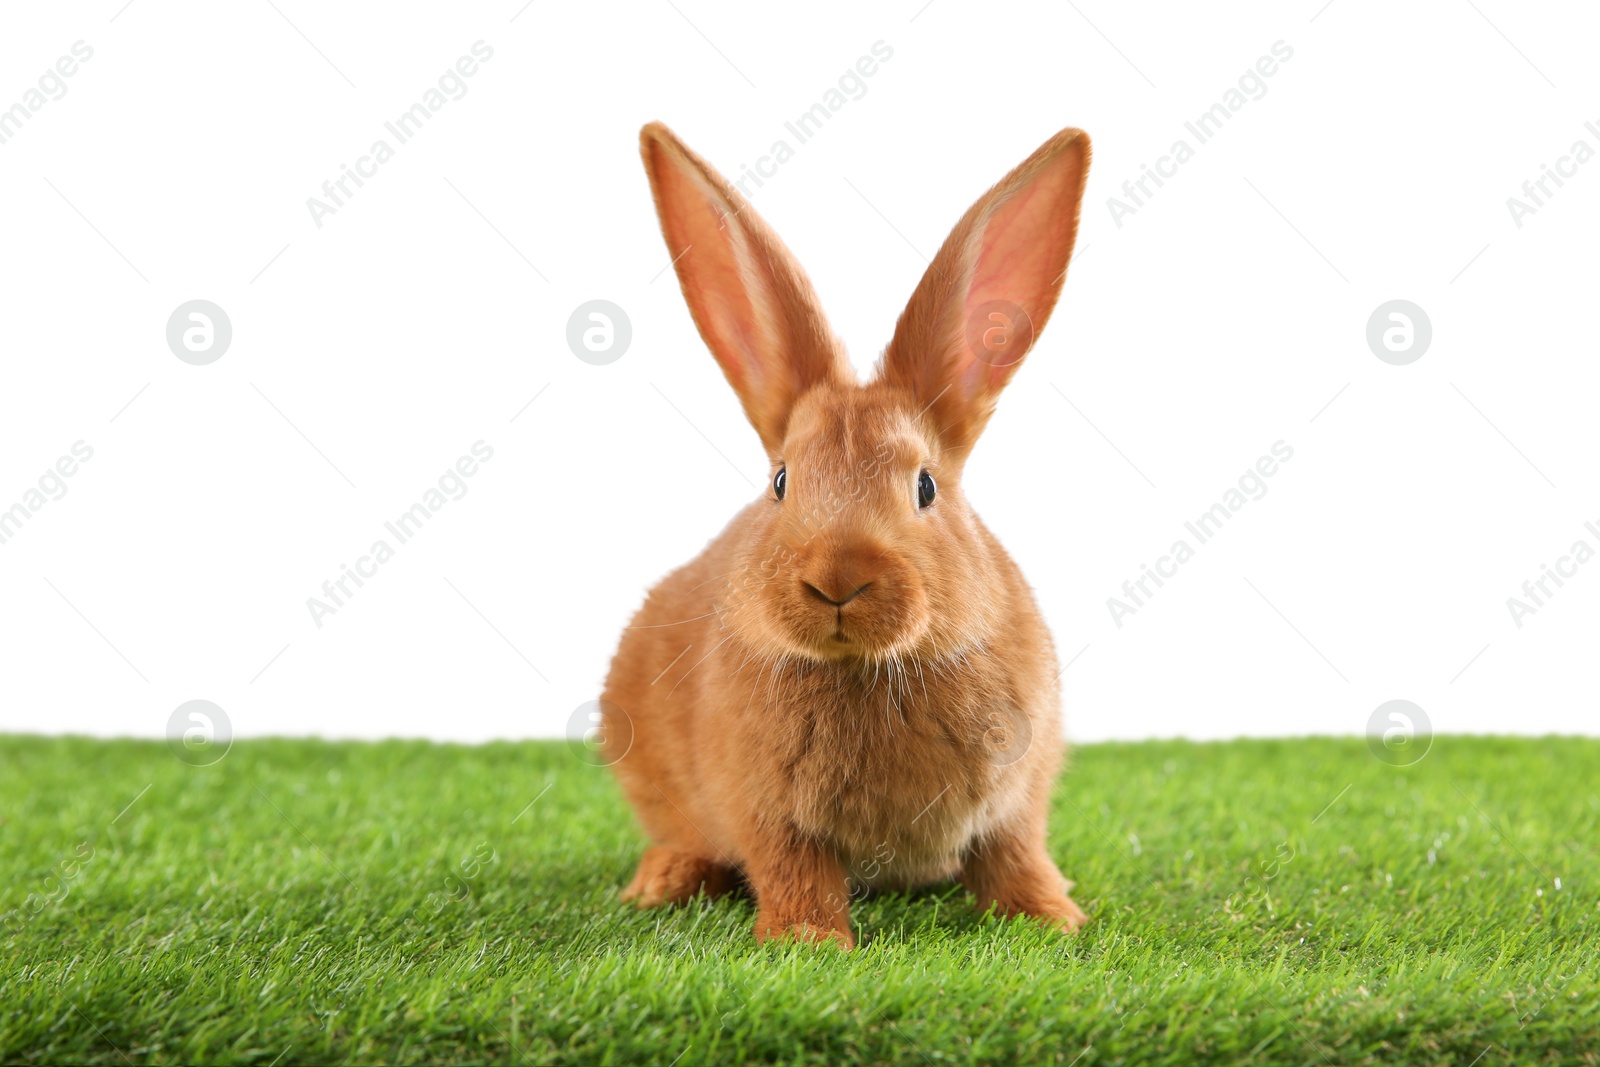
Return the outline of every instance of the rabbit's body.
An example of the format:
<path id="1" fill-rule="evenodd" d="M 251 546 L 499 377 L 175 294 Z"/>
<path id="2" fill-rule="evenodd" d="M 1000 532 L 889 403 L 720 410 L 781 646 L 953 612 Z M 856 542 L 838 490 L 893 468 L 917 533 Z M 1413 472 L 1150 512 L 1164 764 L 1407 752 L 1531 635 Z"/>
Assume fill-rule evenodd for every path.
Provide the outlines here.
<path id="1" fill-rule="evenodd" d="M 998 397 L 1053 308 L 1072 248 L 1088 155 L 1087 138 L 1072 129 L 1057 135 L 966 213 L 913 294 L 873 380 L 861 384 L 827 324 L 803 273 L 748 203 L 661 126 L 648 126 L 641 143 L 669 250 L 694 319 L 760 435 L 771 464 L 772 486 L 695 559 L 659 584 L 626 630 L 602 695 L 605 750 L 652 842 L 624 896 L 648 906 L 723 891 L 742 873 L 758 898 L 757 938 L 796 936 L 853 945 L 847 903 L 855 886 L 910 886 L 958 875 L 982 906 L 1074 929 L 1085 920 L 1045 848 L 1045 822 L 1060 751 L 1056 654 L 1031 592 L 1017 567 L 965 502 L 962 468 Z"/>
<path id="2" fill-rule="evenodd" d="M 746 843 L 764 821 L 783 821 L 830 844 L 858 886 L 906 888 L 958 874 L 963 853 L 984 830 L 1026 810 L 1034 790 L 1049 791 L 1060 749 L 1053 651 L 1030 591 L 1000 545 L 980 527 L 986 550 L 1007 579 L 1000 609 L 1030 644 L 967 648 L 924 660 L 913 654 L 891 665 L 783 662 L 724 627 L 728 585 L 748 568 L 750 527 L 760 521 L 761 503 L 744 510 L 700 556 L 658 584 L 624 635 L 602 702 L 631 718 L 632 748 L 614 768 L 655 841 L 730 866 L 746 863 Z"/>

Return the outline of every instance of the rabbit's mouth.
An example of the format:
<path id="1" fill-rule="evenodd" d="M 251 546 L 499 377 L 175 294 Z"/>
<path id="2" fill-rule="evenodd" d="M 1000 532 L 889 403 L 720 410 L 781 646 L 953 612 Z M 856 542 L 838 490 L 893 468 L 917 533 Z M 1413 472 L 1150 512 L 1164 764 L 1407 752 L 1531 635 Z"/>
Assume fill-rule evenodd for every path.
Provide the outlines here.
<path id="1" fill-rule="evenodd" d="M 828 658 L 851 657 L 864 654 L 866 650 L 862 641 L 860 628 L 854 625 L 856 621 L 853 617 L 847 620 L 842 610 L 836 612 L 831 621 L 824 621 L 822 625 L 808 633 L 797 634 L 803 643 Z"/>

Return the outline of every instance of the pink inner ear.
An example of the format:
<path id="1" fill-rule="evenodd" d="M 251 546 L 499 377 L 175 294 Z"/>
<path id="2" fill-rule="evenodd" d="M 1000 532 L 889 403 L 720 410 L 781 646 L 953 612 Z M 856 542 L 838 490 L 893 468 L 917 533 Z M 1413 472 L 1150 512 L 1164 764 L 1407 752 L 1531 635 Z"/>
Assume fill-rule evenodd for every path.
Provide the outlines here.
<path id="1" fill-rule="evenodd" d="M 736 391 L 751 388 L 758 369 L 753 362 L 755 309 L 749 298 L 736 244 L 737 235 L 718 196 L 663 146 L 654 147 L 654 172 L 661 189 L 660 206 L 663 225 L 686 297 L 716 359 Z"/>
<path id="2" fill-rule="evenodd" d="M 1082 153 L 1068 150 L 1060 154 L 992 211 L 979 237 L 979 247 L 963 308 L 963 362 L 956 380 L 971 393 L 1002 386 L 1031 345 L 1053 309 L 1072 248 L 1082 176 Z"/>

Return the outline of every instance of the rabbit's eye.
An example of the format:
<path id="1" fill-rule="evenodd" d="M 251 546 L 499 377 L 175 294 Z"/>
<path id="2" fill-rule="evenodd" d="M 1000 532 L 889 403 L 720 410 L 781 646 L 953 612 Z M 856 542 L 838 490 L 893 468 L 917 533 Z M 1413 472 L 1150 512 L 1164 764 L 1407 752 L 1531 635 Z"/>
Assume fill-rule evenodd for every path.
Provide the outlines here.
<path id="1" fill-rule="evenodd" d="M 784 499 L 786 490 L 786 467 L 780 467 L 774 476 L 773 481 L 773 489 L 777 499 L 780 501 Z"/>
<path id="2" fill-rule="evenodd" d="M 926 508 L 934 501 L 936 493 L 936 485 L 930 474 L 925 470 L 920 473 L 917 485 L 918 504 L 919 508 Z"/>

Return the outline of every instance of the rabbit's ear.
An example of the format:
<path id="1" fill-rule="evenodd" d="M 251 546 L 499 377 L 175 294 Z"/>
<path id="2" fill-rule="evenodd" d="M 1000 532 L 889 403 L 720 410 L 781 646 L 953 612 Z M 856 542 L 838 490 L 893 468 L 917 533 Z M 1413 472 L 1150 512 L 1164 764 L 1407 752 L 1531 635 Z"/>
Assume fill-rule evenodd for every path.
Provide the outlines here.
<path id="1" fill-rule="evenodd" d="M 850 381 L 850 366 L 823 315 L 811 285 L 784 245 L 732 186 L 660 123 L 651 123 L 641 130 L 641 147 L 663 233 L 685 297 L 699 331 L 737 394 L 770 456 L 779 454 L 793 402 L 806 390 L 825 381 Z"/>
<path id="2" fill-rule="evenodd" d="M 910 390 L 932 416 L 947 446 L 963 451 L 972 446 L 991 414 L 999 395 L 1045 325 L 1055 305 L 1072 254 L 1090 156 L 1090 139 L 1079 129 L 1063 129 L 974 204 L 948 237 L 911 297 L 882 360 L 881 379 Z"/>

